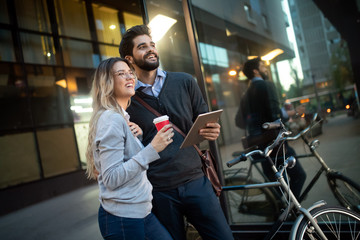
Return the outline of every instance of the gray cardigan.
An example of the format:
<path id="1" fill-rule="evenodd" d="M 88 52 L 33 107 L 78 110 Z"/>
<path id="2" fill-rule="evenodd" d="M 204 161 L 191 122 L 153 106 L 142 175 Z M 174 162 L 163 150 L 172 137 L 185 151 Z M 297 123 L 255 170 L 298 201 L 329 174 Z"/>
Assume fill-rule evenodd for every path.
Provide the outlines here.
<path id="1" fill-rule="evenodd" d="M 146 172 L 149 164 L 160 157 L 150 143 L 145 148 L 138 143 L 129 128 L 125 119 L 122 115 L 111 110 L 107 110 L 101 114 L 98 121 L 95 140 L 93 149 L 95 166 L 99 173 L 98 179 L 99 191 L 99 199 L 102 206 L 106 211 L 116 216 L 134 218 L 143 218 L 150 213 L 152 206 L 151 202 L 152 198 L 152 187 L 146 176 Z"/>

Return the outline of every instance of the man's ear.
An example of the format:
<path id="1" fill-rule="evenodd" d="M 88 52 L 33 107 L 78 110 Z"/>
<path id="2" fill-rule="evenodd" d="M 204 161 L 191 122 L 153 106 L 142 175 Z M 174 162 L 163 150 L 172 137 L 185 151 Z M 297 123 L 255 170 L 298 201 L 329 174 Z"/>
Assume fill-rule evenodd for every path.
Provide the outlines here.
<path id="1" fill-rule="evenodd" d="M 124 57 L 126 58 L 124 59 L 126 59 L 132 64 L 134 64 L 133 57 L 128 55 Z"/>

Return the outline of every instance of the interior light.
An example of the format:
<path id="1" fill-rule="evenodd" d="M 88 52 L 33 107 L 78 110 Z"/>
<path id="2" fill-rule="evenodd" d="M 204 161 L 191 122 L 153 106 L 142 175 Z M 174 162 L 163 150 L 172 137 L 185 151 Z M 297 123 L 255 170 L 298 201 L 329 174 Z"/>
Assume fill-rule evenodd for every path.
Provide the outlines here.
<path id="1" fill-rule="evenodd" d="M 231 70 L 227 73 L 231 76 L 234 76 L 238 73 L 234 70 Z"/>
<path id="2" fill-rule="evenodd" d="M 64 79 L 62 79 L 57 81 L 56 80 L 55 84 L 62 87 L 62 88 L 66 88 L 67 86 L 66 80 Z"/>
<path id="3" fill-rule="evenodd" d="M 261 60 L 265 61 L 269 61 L 273 59 L 284 52 L 282 49 L 275 49 L 271 51 L 265 55 L 261 57 Z"/>
<path id="4" fill-rule="evenodd" d="M 76 104 L 81 103 L 91 104 L 93 101 L 93 99 L 91 98 L 74 98 L 74 103 L 78 103 Z"/>
<path id="5" fill-rule="evenodd" d="M 93 112 L 93 108 L 89 107 L 88 108 L 84 108 L 81 106 L 71 106 L 71 110 L 75 111 L 76 113 L 80 113 Z"/>
<path id="6" fill-rule="evenodd" d="M 49 51 L 47 54 L 47 57 L 51 57 L 51 53 Z"/>
<path id="7" fill-rule="evenodd" d="M 243 81 L 241 80 L 247 80 L 247 78 L 242 71 L 239 73 L 239 80 Z"/>
<path id="8" fill-rule="evenodd" d="M 159 41 L 167 32 L 167 31 L 178 21 L 174 19 L 160 14 L 158 14 L 151 20 L 149 24 L 149 29 L 150 27 L 151 31 L 152 40 L 155 42 Z"/>
<path id="9" fill-rule="evenodd" d="M 112 30 L 116 29 L 116 25 L 111 25 L 108 27 Z"/>
<path id="10" fill-rule="evenodd" d="M 257 58 L 259 56 L 248 56 L 247 59 L 249 60 Z"/>

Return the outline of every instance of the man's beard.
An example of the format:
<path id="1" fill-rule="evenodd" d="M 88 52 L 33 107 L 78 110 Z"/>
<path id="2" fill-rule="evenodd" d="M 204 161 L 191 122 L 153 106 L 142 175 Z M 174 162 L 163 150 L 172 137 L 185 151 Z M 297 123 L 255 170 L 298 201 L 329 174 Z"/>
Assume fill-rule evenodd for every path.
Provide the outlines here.
<path id="1" fill-rule="evenodd" d="M 268 79 L 268 75 L 264 72 L 260 72 L 259 70 L 259 72 L 263 80 L 267 80 Z"/>
<path id="2" fill-rule="evenodd" d="M 156 55 L 154 56 L 158 59 L 157 60 L 156 62 L 148 62 L 145 60 L 147 56 L 155 53 L 150 53 L 148 54 L 147 54 L 143 57 L 144 58 L 139 60 L 134 58 L 134 62 L 139 68 L 143 70 L 150 71 L 157 69 L 159 66 L 159 59 L 158 55 Z"/>

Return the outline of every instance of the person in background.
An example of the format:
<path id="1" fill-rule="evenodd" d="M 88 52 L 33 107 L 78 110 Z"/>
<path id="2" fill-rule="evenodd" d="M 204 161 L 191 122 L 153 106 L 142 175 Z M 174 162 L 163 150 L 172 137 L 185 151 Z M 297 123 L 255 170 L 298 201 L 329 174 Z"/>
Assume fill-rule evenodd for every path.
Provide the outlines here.
<path id="1" fill-rule="evenodd" d="M 277 135 L 276 131 L 263 130 L 262 126 L 264 122 L 271 122 L 281 118 L 285 123 L 292 115 L 299 114 L 301 115 L 304 112 L 297 112 L 292 109 L 282 111 L 280 107 L 279 102 L 274 84 L 268 80 L 268 71 L 263 61 L 259 58 L 248 60 L 248 61 L 244 63 L 243 72 L 250 81 L 250 86 L 242 97 L 238 111 L 235 118 L 235 122 L 238 127 L 246 130 L 246 147 L 250 147 L 256 145 L 261 149 L 264 149 Z M 306 178 L 306 174 L 299 161 L 296 164 L 293 168 L 287 170 L 290 178 L 290 186 L 294 194 L 297 198 L 299 197 Z M 265 174 L 271 181 L 275 181 L 274 173 L 268 161 L 262 161 L 262 167 Z M 295 156 L 295 151 L 286 142 L 285 145 L 286 156 Z M 282 151 L 278 151 L 278 158 L 283 160 Z M 273 151 L 271 157 L 275 158 L 277 151 Z M 298 108 L 299 111 L 304 108 Z M 278 159 L 277 163 L 280 164 Z"/>
<path id="2" fill-rule="evenodd" d="M 160 158 L 159 153 L 172 143 L 173 130 L 170 124 L 167 125 L 157 133 L 145 148 L 138 138 L 142 135 L 142 131 L 137 124 L 129 121 L 129 115 L 126 110 L 135 91 L 136 79 L 133 68 L 128 60 L 119 58 L 110 58 L 101 62 L 95 72 L 92 85 L 93 111 L 89 126 L 89 131 L 87 153 L 87 174 L 89 178 L 96 178 L 99 186 L 99 195 L 100 205 L 98 215 L 98 220 L 101 233 L 104 239 L 151 239 L 156 240 L 161 239 L 165 240 L 172 239 L 170 235 L 151 211 L 152 207 L 152 187 L 145 174 L 149 164 Z"/>
<path id="3" fill-rule="evenodd" d="M 224 240 L 233 239 L 232 233 L 221 208 L 220 203 L 213 190 L 210 182 L 204 174 L 201 168 L 202 164 L 199 154 L 194 147 L 179 148 L 185 138 L 175 130 L 172 144 L 160 153 L 161 159 L 150 164 L 148 172 L 149 179 L 153 186 L 153 212 L 176 240 L 186 239 L 184 217 L 195 227 L 203 239 L 215 239 Z M 171 122 L 187 134 L 196 118 L 200 114 L 208 111 L 208 107 L 203 99 L 200 89 L 192 76 L 186 73 L 165 71 L 159 68 L 159 54 L 151 37 L 149 29 L 146 25 L 137 25 L 127 30 L 122 39 L 119 50 L 121 57 L 128 59 L 133 65 L 139 80 L 136 86 L 136 95 L 161 114 L 168 115 Z M 147 145 L 157 132 L 152 120 L 157 117 L 134 98 L 128 110 L 134 121 L 143 129 L 143 144 Z M 218 138 L 221 126 L 217 123 L 209 123 L 198 133 L 208 140 L 213 141 Z"/>

